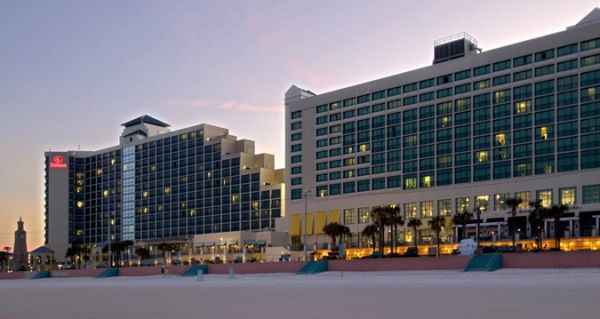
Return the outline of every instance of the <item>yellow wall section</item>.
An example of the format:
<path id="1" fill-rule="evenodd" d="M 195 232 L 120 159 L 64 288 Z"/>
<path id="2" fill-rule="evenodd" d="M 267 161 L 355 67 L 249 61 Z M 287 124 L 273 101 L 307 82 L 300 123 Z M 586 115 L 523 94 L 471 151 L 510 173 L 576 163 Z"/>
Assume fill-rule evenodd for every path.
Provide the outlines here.
<path id="1" fill-rule="evenodd" d="M 318 234 L 324 234 L 323 229 L 323 228 L 326 224 L 326 219 L 327 215 L 326 212 L 318 212 L 316 218 L 315 233 Z"/>
<path id="2" fill-rule="evenodd" d="M 290 236 L 297 236 L 301 234 L 301 218 L 300 214 L 291 214 L 291 219 L 289 232 Z"/>
<path id="3" fill-rule="evenodd" d="M 338 210 L 332 210 L 334 211 L 330 211 L 329 222 L 332 223 L 336 223 L 341 224 L 340 219 L 340 211 Z"/>

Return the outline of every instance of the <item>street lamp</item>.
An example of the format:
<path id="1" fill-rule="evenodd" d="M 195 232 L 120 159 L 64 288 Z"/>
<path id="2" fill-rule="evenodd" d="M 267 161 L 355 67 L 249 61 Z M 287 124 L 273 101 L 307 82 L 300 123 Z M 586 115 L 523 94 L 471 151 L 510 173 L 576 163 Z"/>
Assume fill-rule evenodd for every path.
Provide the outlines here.
<path id="1" fill-rule="evenodd" d="M 304 258 L 305 262 L 308 261 L 307 239 L 307 200 L 308 194 L 312 191 L 310 190 L 306 190 L 303 195 L 304 197 L 304 223 L 303 240 L 303 244 Z"/>
<path id="2" fill-rule="evenodd" d="M 111 227 L 112 221 L 111 219 L 112 215 L 110 212 L 108 215 L 107 213 L 108 221 L 108 268 L 112 268 L 112 259 L 111 242 L 112 238 L 111 237 Z"/>
<path id="3" fill-rule="evenodd" d="M 477 219 L 476 224 L 476 237 L 477 247 L 479 247 L 480 241 L 480 225 L 481 209 L 480 207 L 476 207 L 475 211 Z"/>

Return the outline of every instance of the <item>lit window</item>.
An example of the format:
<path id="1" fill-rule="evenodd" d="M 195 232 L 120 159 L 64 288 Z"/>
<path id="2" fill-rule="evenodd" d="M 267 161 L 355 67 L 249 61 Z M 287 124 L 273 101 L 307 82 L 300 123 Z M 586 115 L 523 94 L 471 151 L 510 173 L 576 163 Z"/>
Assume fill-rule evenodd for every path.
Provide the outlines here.
<path id="1" fill-rule="evenodd" d="M 165 187 L 164 190 L 164 194 L 170 194 L 171 192 L 171 188 L 169 187 Z"/>
<path id="2" fill-rule="evenodd" d="M 148 191 L 144 191 L 142 194 L 143 198 L 147 198 L 149 194 Z"/>
<path id="3" fill-rule="evenodd" d="M 212 176 L 212 172 L 207 172 L 207 179 L 211 179 Z"/>
<path id="4" fill-rule="evenodd" d="M 103 192 L 103 196 L 106 197 L 110 196 L 109 195 L 109 191 L 108 190 L 104 190 Z"/>
<path id="5" fill-rule="evenodd" d="M 545 140 L 548 139 L 548 127 L 540 127 L 539 130 L 539 134 L 540 138 Z"/>
<path id="6" fill-rule="evenodd" d="M 189 216 L 191 217 L 195 215 L 195 210 L 193 209 L 192 208 L 189 212 Z"/>
<path id="7" fill-rule="evenodd" d="M 163 210 L 163 205 L 158 205 L 157 210 L 157 211 L 162 212 Z"/>
<path id="8" fill-rule="evenodd" d="M 540 200 L 543 207 L 550 207 L 552 204 L 552 190 L 542 190 L 537 192 L 537 199 Z"/>
<path id="9" fill-rule="evenodd" d="M 482 213 L 488 211 L 489 195 L 479 195 L 475 197 L 475 207 L 478 207 L 481 211 Z"/>
<path id="10" fill-rule="evenodd" d="M 360 144 L 359 147 L 359 151 L 364 153 L 365 152 L 368 150 L 368 144 Z"/>
<path id="11" fill-rule="evenodd" d="M 417 186 L 417 178 L 413 177 L 407 177 L 409 178 L 405 178 L 405 188 L 408 189 L 415 189 Z"/>
<path id="12" fill-rule="evenodd" d="M 570 188 L 564 188 L 560 189 L 560 194 L 559 192 L 560 200 L 560 204 L 563 205 L 571 206 L 575 204 L 576 202 L 576 189 L 577 188 L 574 187 Z"/>
<path id="13" fill-rule="evenodd" d="M 180 205 L 181 208 L 183 209 L 187 207 L 187 206 L 186 202 L 181 202 Z"/>
<path id="14" fill-rule="evenodd" d="M 222 182 L 223 184 L 223 186 L 226 186 L 230 183 L 229 182 L 228 178 L 224 178 Z"/>
<path id="15" fill-rule="evenodd" d="M 504 211 L 508 209 L 508 208 L 506 204 L 506 199 L 509 198 L 510 194 L 506 193 L 503 193 L 499 194 L 495 194 L 494 197 L 494 211 Z"/>
<path id="16" fill-rule="evenodd" d="M 153 172 L 157 171 L 156 170 L 156 166 L 155 165 L 151 165 L 150 167 L 150 171 Z"/>
<path id="17" fill-rule="evenodd" d="M 231 200 L 232 203 L 237 203 L 239 200 L 239 195 L 232 195 Z"/>
<path id="18" fill-rule="evenodd" d="M 433 216 L 433 202 L 431 201 L 420 202 L 421 213 L 421 217 L 425 218 L 429 218 Z"/>
<path id="19" fill-rule="evenodd" d="M 323 197 L 327 196 L 327 190 L 325 189 L 321 189 L 319 192 L 319 197 Z"/>
<path id="20" fill-rule="evenodd" d="M 451 203 L 451 199 L 441 199 L 443 200 L 438 200 L 438 215 L 443 216 L 451 216 L 452 214 Z"/>
<path id="21" fill-rule="evenodd" d="M 415 202 L 410 202 L 412 203 L 405 203 L 404 205 L 405 219 L 414 218 L 416 218 L 417 211 Z"/>
<path id="22" fill-rule="evenodd" d="M 114 158 L 110 160 L 111 167 L 112 165 L 113 167 L 116 163 L 116 160 Z"/>
<path id="23" fill-rule="evenodd" d="M 488 162 L 489 158 L 489 152 L 487 151 L 479 151 L 477 152 L 476 153 L 476 160 L 479 164 L 480 163 Z"/>
<path id="24" fill-rule="evenodd" d="M 448 127 L 450 123 L 450 118 L 448 116 L 444 116 L 442 119 L 442 127 Z"/>
<path id="25" fill-rule="evenodd" d="M 77 201 L 76 204 L 77 208 L 83 208 L 84 206 L 84 201 Z"/>
<path id="26" fill-rule="evenodd" d="M 469 211 L 470 207 L 470 201 L 469 197 L 463 197 L 461 198 L 457 198 L 456 201 L 456 209 L 458 213 L 462 213 L 464 211 Z"/>
<path id="27" fill-rule="evenodd" d="M 495 136 L 496 145 L 501 146 L 506 144 L 506 135 L 504 133 L 500 133 Z"/>
<path id="28" fill-rule="evenodd" d="M 97 176 L 99 176 L 103 174 L 103 169 L 102 168 L 98 168 L 96 172 L 97 174 Z"/>
<path id="29" fill-rule="evenodd" d="M 596 99 L 595 97 L 596 93 L 596 89 L 595 87 L 591 87 L 586 89 L 585 90 L 588 97 L 588 100 L 594 100 Z"/>
<path id="30" fill-rule="evenodd" d="M 431 187 L 431 176 L 424 176 L 423 185 L 423 187 L 427 187 L 425 188 Z"/>
<path id="31" fill-rule="evenodd" d="M 530 192 L 516 192 L 515 194 L 515 198 L 519 198 L 522 200 L 521 204 L 519 204 L 518 208 L 521 209 L 526 209 L 529 207 L 529 203 L 531 200 Z"/>
<path id="32" fill-rule="evenodd" d="M 147 214 L 149 211 L 148 207 L 144 207 L 142 210 L 144 214 Z"/>
<path id="33" fill-rule="evenodd" d="M 531 102 L 527 100 L 528 101 L 523 101 L 517 102 L 515 103 L 515 107 L 516 113 L 526 113 L 530 111 Z"/>
<path id="34" fill-rule="evenodd" d="M 350 147 L 346 147 L 345 150 L 345 154 L 350 154 L 354 152 L 354 149 L 351 145 Z"/>
<path id="35" fill-rule="evenodd" d="M 358 213 L 359 223 L 363 224 L 369 222 L 369 208 L 363 207 L 362 208 L 358 208 Z"/>

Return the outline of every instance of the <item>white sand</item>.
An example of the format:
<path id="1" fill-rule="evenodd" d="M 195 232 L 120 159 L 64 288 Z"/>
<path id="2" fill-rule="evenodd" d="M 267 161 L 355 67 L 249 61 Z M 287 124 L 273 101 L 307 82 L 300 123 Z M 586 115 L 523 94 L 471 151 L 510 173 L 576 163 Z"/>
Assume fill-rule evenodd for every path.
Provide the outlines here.
<path id="1" fill-rule="evenodd" d="M 466 273 L 453 271 L 344 273 L 330 272 L 317 275 L 298 276 L 289 274 L 239 275 L 234 280 L 222 275 L 205 275 L 202 283 L 191 277 L 158 277 L 94 279 L 89 278 L 69 279 L 16 280 L 0 280 L 0 319 L 25 318 L 61 318 L 65 319 L 110 318 L 144 319 L 157 318 L 279 318 L 287 319 L 302 318 L 457 318 L 461 319 L 480 318 L 528 319 L 575 318 L 600 318 L 600 269 L 578 269 L 573 270 L 502 270 L 492 273 Z"/>

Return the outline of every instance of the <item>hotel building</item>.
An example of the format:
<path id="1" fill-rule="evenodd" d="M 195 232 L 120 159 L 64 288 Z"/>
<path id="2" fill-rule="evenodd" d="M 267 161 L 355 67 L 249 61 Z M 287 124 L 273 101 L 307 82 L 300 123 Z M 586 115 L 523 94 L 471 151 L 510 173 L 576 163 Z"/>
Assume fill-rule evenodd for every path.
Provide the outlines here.
<path id="1" fill-rule="evenodd" d="M 329 241 L 321 229 L 326 223 L 337 222 L 347 225 L 353 233 L 351 245 L 365 246 L 367 239 L 357 235 L 370 221 L 369 210 L 378 205 L 398 205 L 405 220 L 413 217 L 424 219 L 416 235 L 409 227 L 400 228 L 399 240 L 409 242 L 417 235 L 421 242 L 432 242 L 433 233 L 426 220 L 437 215 L 450 217 L 457 212 L 481 210 L 482 238 L 489 240 L 508 238 L 510 221 L 505 199 L 515 197 L 523 199 L 515 221 L 520 238 L 535 236 L 527 220 L 529 201 L 541 200 L 543 205 L 564 204 L 570 207 L 561 224 L 561 236 L 597 236 L 600 216 L 600 9 L 595 9 L 580 22 L 564 31 L 483 52 L 477 46 L 477 41 L 466 34 L 434 42 L 434 62 L 429 66 L 322 94 L 318 94 L 293 86 L 285 94 L 286 120 L 286 221 L 293 247 L 300 250 L 305 237 L 309 249 Z M 442 233 L 442 241 L 455 241 L 455 230 L 449 225 Z M 554 232 L 552 221 L 546 221 L 546 237 Z"/>
<path id="2" fill-rule="evenodd" d="M 145 115 L 122 124 L 124 128 L 118 145 L 97 151 L 45 152 L 45 244 L 56 252 L 56 260 L 62 260 L 69 245 L 75 242 L 91 246 L 104 246 L 110 239 L 114 241 L 131 240 L 137 245 L 155 244 L 165 242 L 194 244 L 195 247 L 205 247 L 203 237 L 220 239 L 221 243 L 213 240 L 211 245 L 223 251 L 238 251 L 243 239 L 250 240 L 255 245 L 260 241 L 270 245 L 276 219 L 283 216 L 283 169 L 274 170 L 274 155 L 254 153 L 254 141 L 237 139 L 224 128 L 203 124 L 174 131 L 168 130 L 170 125 Z"/>

